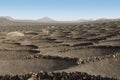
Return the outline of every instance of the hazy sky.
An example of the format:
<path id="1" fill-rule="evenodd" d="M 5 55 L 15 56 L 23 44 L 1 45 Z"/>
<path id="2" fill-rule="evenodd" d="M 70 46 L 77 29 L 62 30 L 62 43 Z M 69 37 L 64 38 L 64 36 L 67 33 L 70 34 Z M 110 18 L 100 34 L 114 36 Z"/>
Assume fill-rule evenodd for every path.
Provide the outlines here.
<path id="1" fill-rule="evenodd" d="M 105 18 L 120 18 L 120 0 L 0 0 L 0 16 L 10 16 L 14 18 L 21 19 L 36 19 L 44 17 L 49 17 L 58 20 L 71 20 L 84 19 L 88 19 Z"/>

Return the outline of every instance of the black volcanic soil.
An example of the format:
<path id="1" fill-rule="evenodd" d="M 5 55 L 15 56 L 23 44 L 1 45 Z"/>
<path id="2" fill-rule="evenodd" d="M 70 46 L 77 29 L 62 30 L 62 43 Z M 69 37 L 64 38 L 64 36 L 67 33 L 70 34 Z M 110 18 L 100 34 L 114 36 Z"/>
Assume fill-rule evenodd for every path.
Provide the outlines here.
<path id="1" fill-rule="evenodd" d="M 12 75 L 18 75 L 22 74 L 25 75 L 30 72 L 34 73 L 38 73 L 41 71 L 48 71 L 62 73 L 63 71 L 68 73 L 72 72 L 72 74 L 77 71 L 79 72 L 86 73 L 85 75 L 95 75 L 94 77 L 99 75 L 104 77 L 108 76 L 106 77 L 120 78 L 120 40 L 120 26 L 119 21 L 113 21 L 99 22 L 95 21 L 97 22 L 81 23 L 66 23 L 62 24 L 58 23 L 50 24 L 43 24 L 25 25 L 25 23 L 18 26 L 17 23 L 15 24 L 4 26 L 0 25 L 0 75 L 7 75 L 5 74 Z M 10 32 L 15 32 L 13 31 L 17 31 L 23 34 L 25 35 L 23 36 L 18 35 L 20 34 L 12 34 L 10 37 L 6 34 Z M 69 79 L 67 80 L 71 80 L 73 79 Z M 87 80 L 87 78 L 84 79 Z"/>
<path id="2" fill-rule="evenodd" d="M 88 63 L 83 65 L 84 64 L 78 65 L 80 66 L 73 67 L 69 69 L 63 70 L 61 71 L 69 72 L 78 71 L 83 72 L 87 72 L 88 74 L 97 75 L 101 75 L 105 77 L 105 76 L 118 77 L 120 78 L 120 68 L 119 70 L 120 64 L 119 65 L 120 62 L 120 56 L 116 58 L 106 59 L 100 61 Z"/>

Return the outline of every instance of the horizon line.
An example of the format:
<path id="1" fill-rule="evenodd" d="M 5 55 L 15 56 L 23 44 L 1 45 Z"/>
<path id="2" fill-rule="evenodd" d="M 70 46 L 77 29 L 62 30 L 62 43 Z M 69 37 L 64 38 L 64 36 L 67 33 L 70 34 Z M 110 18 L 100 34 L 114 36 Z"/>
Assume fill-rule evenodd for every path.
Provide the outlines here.
<path id="1" fill-rule="evenodd" d="M 56 21 L 73 21 L 86 20 L 97 20 L 104 19 L 102 20 L 107 19 L 120 19 L 120 17 L 111 18 L 105 17 L 93 18 L 82 18 L 71 20 L 63 20 L 65 19 L 61 20 L 55 19 L 50 17 L 46 17 L 45 15 L 45 17 L 41 17 L 36 19 L 32 18 L 17 18 L 9 16 L 0 16 L 0 18 L 6 18 L 10 20 L 13 20 L 11 19 L 16 20 L 37 20 L 46 18 Z"/>

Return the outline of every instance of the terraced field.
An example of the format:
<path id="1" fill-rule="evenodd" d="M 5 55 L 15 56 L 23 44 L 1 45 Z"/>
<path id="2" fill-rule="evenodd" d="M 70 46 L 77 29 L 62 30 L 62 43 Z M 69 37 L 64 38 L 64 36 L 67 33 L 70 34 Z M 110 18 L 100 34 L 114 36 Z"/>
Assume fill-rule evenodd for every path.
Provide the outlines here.
<path id="1" fill-rule="evenodd" d="M 71 23 L 63 24 L 58 23 L 54 24 L 46 24 L 28 25 L 27 27 L 20 25 L 22 26 L 15 26 L 17 25 L 9 26 L 1 26 L 0 29 L 0 75 L 7 75 L 5 74 L 12 75 L 18 75 L 22 74 L 24 75 L 31 72 L 34 73 L 39 73 L 40 71 L 49 72 L 57 72 L 63 74 L 62 72 L 70 73 L 73 72 L 78 72 L 87 73 L 83 75 L 85 75 L 89 74 L 90 76 L 95 75 L 94 77 L 100 75 L 102 79 L 102 77 L 111 77 L 107 79 L 113 78 L 118 79 L 120 78 L 120 43 L 120 24 L 115 21 L 112 21 L 112 24 L 115 24 L 115 27 L 111 26 L 110 27 L 111 21 L 107 21 L 109 22 L 99 22 L 83 23 L 79 23 L 69 24 Z M 72 80 L 70 79 L 64 79 L 67 80 Z M 106 23 L 105 25 L 103 24 Z M 52 80 L 54 79 L 49 79 Z"/>

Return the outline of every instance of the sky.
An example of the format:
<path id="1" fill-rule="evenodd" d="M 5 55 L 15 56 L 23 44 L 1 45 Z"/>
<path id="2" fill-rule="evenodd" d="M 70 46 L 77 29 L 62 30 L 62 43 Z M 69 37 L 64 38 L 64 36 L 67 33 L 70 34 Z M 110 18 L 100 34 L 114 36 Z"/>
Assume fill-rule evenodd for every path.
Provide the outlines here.
<path id="1" fill-rule="evenodd" d="M 107 18 L 120 18 L 120 0 L 0 0 L 0 16 L 8 16 L 12 17 L 16 19 L 38 19 L 44 17 L 49 17 L 56 20 L 73 20 L 86 19 L 90 19 Z"/>

